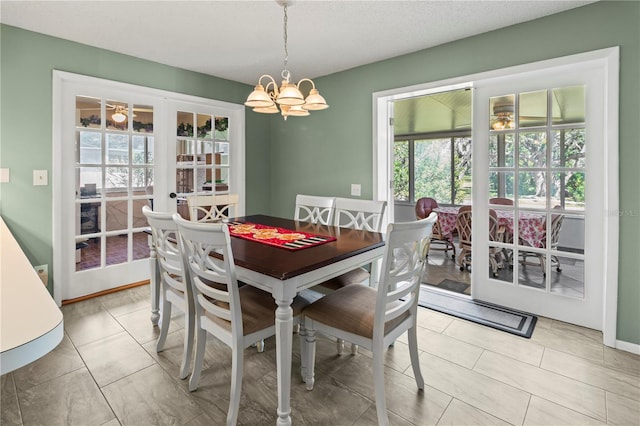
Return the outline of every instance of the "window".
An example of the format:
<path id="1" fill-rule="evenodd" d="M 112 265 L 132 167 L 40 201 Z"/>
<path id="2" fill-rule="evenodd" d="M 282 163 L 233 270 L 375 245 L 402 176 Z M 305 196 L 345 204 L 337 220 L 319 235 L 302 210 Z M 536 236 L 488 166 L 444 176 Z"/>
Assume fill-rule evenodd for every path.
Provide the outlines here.
<path id="1" fill-rule="evenodd" d="M 435 199 L 441 204 L 463 204 L 471 202 L 471 133 L 463 133 L 452 134 L 399 136 L 395 137 L 394 152 L 394 192 L 395 202 L 412 204 L 422 197 L 430 197 Z"/>

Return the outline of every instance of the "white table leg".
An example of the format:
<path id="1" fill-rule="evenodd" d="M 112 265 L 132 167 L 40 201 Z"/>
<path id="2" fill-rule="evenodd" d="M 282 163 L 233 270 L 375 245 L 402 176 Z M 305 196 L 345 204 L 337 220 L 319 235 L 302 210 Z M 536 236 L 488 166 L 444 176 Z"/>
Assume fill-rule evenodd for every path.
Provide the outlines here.
<path id="1" fill-rule="evenodd" d="M 149 236 L 150 255 L 149 259 L 150 267 L 150 285 L 151 307 L 151 321 L 153 326 L 158 326 L 159 318 L 160 280 L 161 279 L 160 274 L 159 266 L 157 263 L 157 254 L 151 236 Z"/>
<path id="2" fill-rule="evenodd" d="M 276 345 L 277 367 L 278 399 L 278 407 L 277 412 L 278 416 L 277 423 L 278 426 L 286 426 L 291 425 L 291 411 L 290 404 L 291 382 L 292 343 L 293 323 L 293 312 L 291 305 L 293 299 L 276 300 L 278 307 L 275 314 Z"/>

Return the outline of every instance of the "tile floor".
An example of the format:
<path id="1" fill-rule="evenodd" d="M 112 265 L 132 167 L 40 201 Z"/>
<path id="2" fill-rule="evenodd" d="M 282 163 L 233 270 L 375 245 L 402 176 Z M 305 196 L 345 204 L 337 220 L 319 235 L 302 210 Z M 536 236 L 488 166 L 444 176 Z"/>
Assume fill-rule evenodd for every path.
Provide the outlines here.
<path id="1" fill-rule="evenodd" d="M 418 392 L 412 376 L 406 338 L 401 338 L 386 354 L 387 403 L 391 425 L 593 425 L 597 424 L 640 425 L 640 356 L 604 347 L 599 332 L 540 317 L 532 339 L 525 339 L 421 308 L 418 334 L 421 366 L 426 384 L 424 392 Z M 151 327 L 148 285 L 64 306 L 65 337 L 57 349 L 35 362 L 1 378 L 1 425 L 221 425 L 225 422 L 229 391 L 230 351 L 209 338 L 205 366 L 199 389 L 189 393 L 186 380 L 177 379 L 183 334 L 183 317 L 173 316 L 166 351 L 155 353 L 155 343 L 159 329 Z M 298 345 L 295 337 L 292 388 L 292 417 L 295 425 L 376 425 L 370 354 L 363 350 L 356 356 L 336 356 L 334 341 L 319 338 L 315 390 L 307 392 L 297 373 L 299 366 Z M 275 340 L 269 339 L 262 354 L 251 348 L 245 351 L 244 376 L 239 425 L 274 425 L 276 405 Z"/>

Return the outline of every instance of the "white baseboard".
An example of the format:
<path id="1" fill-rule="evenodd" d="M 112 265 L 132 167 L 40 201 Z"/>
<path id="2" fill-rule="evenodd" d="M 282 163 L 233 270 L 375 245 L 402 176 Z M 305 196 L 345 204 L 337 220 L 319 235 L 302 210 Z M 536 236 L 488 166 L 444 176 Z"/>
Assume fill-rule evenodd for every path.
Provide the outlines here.
<path id="1" fill-rule="evenodd" d="M 638 344 L 623 341 L 617 340 L 616 339 L 615 348 L 618 349 L 640 355 L 640 345 Z"/>

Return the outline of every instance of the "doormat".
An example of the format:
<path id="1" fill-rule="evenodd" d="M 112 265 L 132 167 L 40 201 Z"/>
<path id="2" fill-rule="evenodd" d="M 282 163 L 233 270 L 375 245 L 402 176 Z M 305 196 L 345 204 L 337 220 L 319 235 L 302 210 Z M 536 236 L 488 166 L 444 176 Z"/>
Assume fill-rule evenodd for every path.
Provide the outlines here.
<path id="1" fill-rule="evenodd" d="M 419 305 L 423 307 L 464 319 L 499 330 L 530 339 L 537 321 L 537 316 L 528 313 L 517 311 L 497 305 L 452 294 L 430 290 L 426 288 L 423 284 L 420 290 Z"/>
<path id="2" fill-rule="evenodd" d="M 449 279 L 444 279 L 438 284 L 432 285 L 435 287 L 446 290 L 451 291 L 456 293 L 465 294 L 465 291 L 470 287 L 469 284 Z"/>

